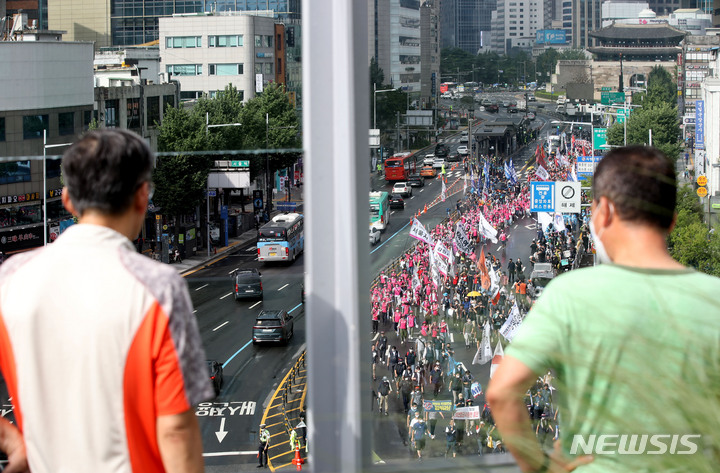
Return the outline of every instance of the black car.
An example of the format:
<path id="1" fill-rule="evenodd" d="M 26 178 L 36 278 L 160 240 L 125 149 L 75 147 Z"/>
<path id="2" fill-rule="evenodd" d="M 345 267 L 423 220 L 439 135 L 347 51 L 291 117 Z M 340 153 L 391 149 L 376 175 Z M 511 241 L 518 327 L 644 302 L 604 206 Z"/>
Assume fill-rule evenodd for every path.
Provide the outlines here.
<path id="1" fill-rule="evenodd" d="M 412 187 L 423 187 L 424 185 L 424 178 L 422 177 L 418 174 L 413 174 L 408 177 L 406 182 Z"/>
<path id="2" fill-rule="evenodd" d="M 450 162 L 458 162 L 460 161 L 460 157 L 459 153 L 455 152 L 452 153 L 447 156 L 447 161 Z"/>
<path id="3" fill-rule="evenodd" d="M 254 345 L 263 342 L 279 342 L 283 344 L 287 344 L 294 334 L 293 323 L 293 317 L 284 310 L 264 310 L 257 316 L 252 335 L 252 341 Z"/>
<path id="4" fill-rule="evenodd" d="M 221 388 L 223 384 L 223 370 L 222 365 L 218 362 L 214 360 L 207 360 L 207 364 L 209 372 L 210 379 L 214 389 L 215 395 L 219 395 Z"/>
<path id="5" fill-rule="evenodd" d="M 499 112 L 499 108 L 498 104 L 493 104 L 486 106 L 486 111 L 490 113 L 497 113 Z"/>
<path id="6" fill-rule="evenodd" d="M 235 282 L 234 287 L 235 300 L 246 299 L 263 299 L 263 288 L 261 278 L 261 273 L 256 269 L 246 270 L 238 271 L 234 273 Z"/>
<path id="7" fill-rule="evenodd" d="M 438 143 L 435 148 L 434 153 L 435 157 L 441 158 L 445 158 L 449 155 L 449 150 L 448 146 L 444 143 Z"/>
<path id="8" fill-rule="evenodd" d="M 404 199 L 398 194 L 391 194 L 391 195 L 389 199 L 389 205 L 390 209 L 397 209 L 404 210 Z"/>

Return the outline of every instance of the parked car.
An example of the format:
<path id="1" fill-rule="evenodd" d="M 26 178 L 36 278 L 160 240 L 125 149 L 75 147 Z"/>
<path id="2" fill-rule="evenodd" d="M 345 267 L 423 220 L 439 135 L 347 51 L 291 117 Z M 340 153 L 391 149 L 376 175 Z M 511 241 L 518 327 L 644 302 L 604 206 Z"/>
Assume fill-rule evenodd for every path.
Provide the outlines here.
<path id="1" fill-rule="evenodd" d="M 261 273 L 256 269 L 251 269 L 234 272 L 234 290 L 235 300 L 251 298 L 263 299 L 263 288 L 261 278 Z"/>
<path id="2" fill-rule="evenodd" d="M 284 310 L 263 310 L 257 317 L 253 327 L 252 338 L 253 345 L 263 342 L 278 342 L 287 344 L 294 334 L 293 317 Z"/>
<path id="3" fill-rule="evenodd" d="M 411 187 L 423 187 L 424 185 L 424 179 L 418 174 L 413 174 L 408 177 L 407 182 Z"/>
<path id="4" fill-rule="evenodd" d="M 369 241 L 371 245 L 375 245 L 381 241 L 381 231 L 375 227 L 370 227 L 369 232 Z"/>
<path id="5" fill-rule="evenodd" d="M 469 152 L 468 147 L 465 145 L 460 145 L 462 146 L 458 146 L 457 151 L 459 155 L 467 155 Z"/>
<path id="6" fill-rule="evenodd" d="M 399 194 L 403 196 L 412 196 L 412 190 L 411 186 L 409 186 L 407 182 L 398 182 L 393 186 L 392 193 L 395 194 Z"/>
<path id="7" fill-rule="evenodd" d="M 395 209 L 404 210 L 405 204 L 404 205 L 404 200 L 401 195 L 397 194 L 391 194 L 390 198 L 389 199 L 389 205 L 390 209 Z"/>
<path id="8" fill-rule="evenodd" d="M 209 373 L 210 380 L 214 390 L 216 396 L 218 396 L 224 381 L 223 376 L 223 370 L 222 365 L 218 362 L 214 360 L 207 360 L 207 364 Z"/>
<path id="9" fill-rule="evenodd" d="M 423 167 L 420 172 L 420 175 L 426 178 L 428 177 L 433 178 L 436 176 L 436 172 L 432 165 L 428 165 Z"/>
<path id="10" fill-rule="evenodd" d="M 499 108 L 498 104 L 490 104 L 485 106 L 486 111 L 490 113 L 497 113 L 499 112 Z"/>
<path id="11" fill-rule="evenodd" d="M 445 164 L 445 160 L 442 158 L 436 157 L 434 161 L 433 162 L 432 167 L 435 169 L 442 169 Z"/>

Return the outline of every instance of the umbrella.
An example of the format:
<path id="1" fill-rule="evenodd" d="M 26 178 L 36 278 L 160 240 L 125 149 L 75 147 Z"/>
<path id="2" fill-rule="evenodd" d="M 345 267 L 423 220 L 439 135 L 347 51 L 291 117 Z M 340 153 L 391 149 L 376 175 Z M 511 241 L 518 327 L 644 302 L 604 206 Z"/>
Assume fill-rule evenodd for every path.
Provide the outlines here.
<path id="1" fill-rule="evenodd" d="M 467 296 L 474 297 L 476 297 L 482 295 L 477 291 L 472 291 L 468 293 Z"/>

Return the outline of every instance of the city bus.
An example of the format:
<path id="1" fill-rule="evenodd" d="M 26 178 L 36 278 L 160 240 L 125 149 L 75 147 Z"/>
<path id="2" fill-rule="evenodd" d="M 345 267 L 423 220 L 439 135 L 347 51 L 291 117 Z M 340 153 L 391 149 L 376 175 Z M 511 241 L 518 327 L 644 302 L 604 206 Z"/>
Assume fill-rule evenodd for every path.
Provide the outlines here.
<path id="1" fill-rule="evenodd" d="M 389 192 L 379 191 L 369 193 L 370 217 L 370 228 L 374 227 L 381 231 L 385 230 L 389 224 L 390 213 L 389 208 Z"/>
<path id="2" fill-rule="evenodd" d="M 416 173 L 416 157 L 410 152 L 401 152 L 393 155 L 385 161 L 385 180 L 389 182 L 392 181 L 406 181 L 410 175 Z"/>
<path id="3" fill-rule="evenodd" d="M 288 213 L 275 216 L 271 221 L 261 227 L 258 232 L 257 250 L 258 260 L 263 262 L 276 261 L 288 261 L 293 262 L 304 249 L 304 219 L 303 215 L 296 213 Z"/>

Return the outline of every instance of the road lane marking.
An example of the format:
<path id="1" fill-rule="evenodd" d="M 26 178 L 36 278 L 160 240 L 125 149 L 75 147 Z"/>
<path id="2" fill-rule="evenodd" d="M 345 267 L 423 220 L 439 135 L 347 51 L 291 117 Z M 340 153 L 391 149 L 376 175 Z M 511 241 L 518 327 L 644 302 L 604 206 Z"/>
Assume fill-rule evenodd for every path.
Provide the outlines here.
<path id="1" fill-rule="evenodd" d="M 252 246 L 245 250 L 247 252 L 256 251 L 257 249 L 257 247 L 256 246 Z"/>
<path id="2" fill-rule="evenodd" d="M 422 193 L 424 189 L 422 189 L 418 191 L 420 192 L 421 193 Z"/>
<path id="3" fill-rule="evenodd" d="M 400 229 L 383 242 L 372 251 L 369 253 L 372 254 L 379 249 L 393 238 L 400 232 L 406 228 L 412 222 L 408 222 Z"/>
<path id="4" fill-rule="evenodd" d="M 224 368 L 243 350 L 249 345 L 252 343 L 252 339 L 251 339 L 230 357 L 222 366 Z"/>
<path id="5" fill-rule="evenodd" d="M 229 293 L 219 298 L 221 299 L 221 300 L 233 294 L 232 292 Z"/>
<path id="6" fill-rule="evenodd" d="M 279 288 L 278 291 L 281 291 L 282 290 L 289 285 L 289 284 L 290 283 L 286 284 Z"/>
<path id="7" fill-rule="evenodd" d="M 297 309 L 304 304 L 302 303 L 300 303 L 288 311 L 288 314 L 291 313 Z"/>
<path id="8" fill-rule="evenodd" d="M 392 215 L 396 212 L 394 211 L 395 210 L 391 211 L 391 215 Z"/>
<path id="9" fill-rule="evenodd" d="M 235 269 L 229 272 L 228 273 L 228 274 L 232 274 L 237 271 L 239 271 L 239 268 L 235 268 Z"/>
<path id="10" fill-rule="evenodd" d="M 197 313 L 197 309 L 196 308 L 193 312 L 193 313 Z"/>
<path id="11" fill-rule="evenodd" d="M 411 196 L 410 199 L 413 199 L 414 197 L 415 196 Z"/>
<path id="12" fill-rule="evenodd" d="M 249 308 L 251 309 L 255 307 L 263 301 L 259 301 L 257 302 L 251 306 Z"/>
<path id="13" fill-rule="evenodd" d="M 208 286 L 210 284 L 206 284 L 204 285 L 199 287 L 194 290 L 197 291 L 204 288 Z"/>
<path id="14" fill-rule="evenodd" d="M 217 327 L 212 330 L 215 331 L 216 331 L 221 328 L 225 325 L 229 323 L 229 321 L 226 321 Z"/>

